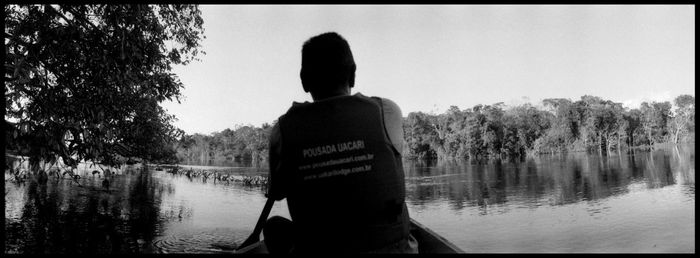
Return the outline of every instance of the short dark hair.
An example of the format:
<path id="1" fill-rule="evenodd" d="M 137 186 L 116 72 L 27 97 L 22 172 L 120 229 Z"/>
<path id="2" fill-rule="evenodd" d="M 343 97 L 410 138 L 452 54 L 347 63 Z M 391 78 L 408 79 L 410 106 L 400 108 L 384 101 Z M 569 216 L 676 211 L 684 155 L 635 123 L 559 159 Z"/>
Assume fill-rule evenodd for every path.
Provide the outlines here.
<path id="1" fill-rule="evenodd" d="M 354 87 L 354 82 L 356 66 L 354 60 L 349 44 L 343 37 L 334 32 L 328 32 L 312 37 L 303 44 L 302 51 L 302 60 L 301 77 L 305 91 L 325 91 L 348 82 L 350 87 Z"/>

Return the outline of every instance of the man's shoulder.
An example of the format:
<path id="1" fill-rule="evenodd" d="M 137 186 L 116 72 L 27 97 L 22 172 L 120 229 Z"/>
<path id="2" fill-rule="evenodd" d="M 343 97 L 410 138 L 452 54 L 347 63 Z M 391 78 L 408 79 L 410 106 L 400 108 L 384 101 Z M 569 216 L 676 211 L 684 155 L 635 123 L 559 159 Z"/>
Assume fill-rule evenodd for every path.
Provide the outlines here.
<path id="1" fill-rule="evenodd" d="M 399 115 L 400 113 L 400 107 L 393 101 L 387 98 L 381 98 L 382 100 L 382 102 L 385 107 L 385 109 L 389 109 L 393 110 L 398 111 Z"/>
<path id="2" fill-rule="evenodd" d="M 271 127 L 270 130 L 270 134 L 279 134 L 280 132 L 280 122 L 283 118 L 284 115 L 281 115 L 274 123 Z"/>
<path id="3" fill-rule="evenodd" d="M 390 99 L 381 97 L 374 97 L 380 99 L 383 107 L 384 113 L 390 115 L 401 117 L 402 116 L 402 112 L 399 106 L 395 102 Z"/>
<path id="4" fill-rule="evenodd" d="M 399 107 L 393 100 L 386 98 L 377 96 L 373 96 L 369 97 L 359 93 L 354 94 L 358 96 L 372 98 L 381 100 L 382 106 L 383 104 L 384 109 L 395 110 L 400 112 L 400 108 Z"/>
<path id="5" fill-rule="evenodd" d="M 271 128 L 271 132 L 278 132 L 280 129 L 279 121 L 285 116 L 283 115 L 281 116 L 280 116 L 278 120 L 273 124 Z"/>

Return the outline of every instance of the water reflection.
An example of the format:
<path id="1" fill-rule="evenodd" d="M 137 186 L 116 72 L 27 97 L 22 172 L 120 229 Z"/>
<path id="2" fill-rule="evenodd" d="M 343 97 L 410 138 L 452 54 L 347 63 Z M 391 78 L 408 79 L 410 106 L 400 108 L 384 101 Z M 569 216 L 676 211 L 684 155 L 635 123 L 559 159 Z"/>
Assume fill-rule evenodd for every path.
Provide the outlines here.
<path id="1" fill-rule="evenodd" d="M 694 144 L 650 151 L 639 151 L 602 156 L 579 154 L 531 158 L 516 162 L 493 161 L 482 164 L 463 162 L 409 162 L 404 165 L 407 178 L 407 202 L 412 216 L 469 252 L 621 251 L 626 252 L 665 250 L 687 252 L 694 252 L 694 233 L 695 169 Z M 220 182 L 131 167 L 111 177 L 112 186 L 108 191 L 101 187 L 102 176 L 95 177 L 83 170 L 80 186 L 67 179 L 52 178 L 44 185 L 28 179 L 25 183 L 5 182 L 5 253 L 220 253 L 247 238 L 265 201 L 264 188 L 228 182 Z M 268 172 L 263 168 L 195 166 L 195 169 L 216 169 L 225 172 L 255 175 Z M 285 202 L 277 202 L 271 214 L 289 217 Z"/>
<path id="2" fill-rule="evenodd" d="M 440 234 L 468 252 L 691 252 L 695 250 L 694 145 L 625 153 L 616 153 L 606 156 L 587 155 L 579 153 L 559 156 L 545 156 L 514 162 L 493 161 L 483 164 L 452 162 L 404 164 L 407 177 L 407 204 L 412 217 Z"/>
<path id="3" fill-rule="evenodd" d="M 163 195 L 171 194 L 174 190 L 170 185 L 157 182 L 145 171 L 132 168 L 122 174 L 111 177 L 113 188 L 108 191 L 100 187 L 101 179 L 83 175 L 79 186 L 66 179 L 52 179 L 45 185 L 40 185 L 34 179 L 22 184 L 10 183 L 5 184 L 8 193 L 5 197 L 6 206 L 5 235 L 5 253 L 136 253 L 158 234 L 164 222 L 173 218 L 161 216 L 160 203 Z"/>
<path id="4" fill-rule="evenodd" d="M 564 205 L 583 201 L 594 202 L 615 196 L 626 194 L 633 190 L 636 183 L 643 183 L 646 189 L 662 188 L 670 185 L 681 184 L 685 186 L 685 191 L 694 198 L 694 146 L 676 146 L 671 149 L 659 149 L 652 151 L 639 151 L 627 153 L 616 153 L 606 156 L 588 155 L 580 153 L 574 153 L 558 156 L 545 156 L 534 158 L 529 158 L 517 163 L 504 163 L 500 161 L 493 161 L 483 164 L 474 164 L 450 161 L 434 163 L 418 162 L 410 162 L 405 165 L 405 171 L 407 178 L 407 201 L 419 210 L 428 206 L 432 203 L 445 201 L 455 211 L 470 207 L 482 208 L 480 214 L 486 215 L 488 206 L 500 207 L 505 204 L 533 208 L 545 205 Z"/>

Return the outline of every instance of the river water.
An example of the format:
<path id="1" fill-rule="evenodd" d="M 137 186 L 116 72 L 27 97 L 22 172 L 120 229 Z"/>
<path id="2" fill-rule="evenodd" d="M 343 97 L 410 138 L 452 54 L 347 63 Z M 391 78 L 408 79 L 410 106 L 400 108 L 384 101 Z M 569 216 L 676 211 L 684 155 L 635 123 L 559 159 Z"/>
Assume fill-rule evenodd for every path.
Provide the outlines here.
<path id="1" fill-rule="evenodd" d="M 515 162 L 491 162 L 483 164 L 471 164 L 467 162 L 405 162 L 407 203 L 411 217 L 434 230 L 467 252 L 509 253 L 514 252 L 672 252 L 695 253 L 695 145 L 687 145 L 603 156 L 580 153 L 530 158 Z M 84 172 L 78 181 L 52 178 L 44 186 L 31 180 L 19 184 L 5 175 L 5 253 L 227 253 L 246 238 L 254 226 L 265 201 L 264 187 L 247 185 L 236 182 L 224 183 L 135 167 L 129 167 L 110 177 L 111 186 L 108 190 L 100 186 L 104 176 Z M 267 169 L 239 167 L 217 168 L 227 173 L 256 175 L 266 173 Z M 289 217 L 285 200 L 275 203 L 271 214 Z M 197 169 L 215 169 L 198 165 Z"/>

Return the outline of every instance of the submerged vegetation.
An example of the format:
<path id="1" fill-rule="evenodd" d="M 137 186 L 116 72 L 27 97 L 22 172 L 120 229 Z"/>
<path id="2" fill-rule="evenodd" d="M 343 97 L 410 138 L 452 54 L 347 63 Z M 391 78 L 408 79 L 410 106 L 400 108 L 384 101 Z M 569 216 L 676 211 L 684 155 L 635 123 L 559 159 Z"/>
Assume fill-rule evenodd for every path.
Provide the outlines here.
<path id="1" fill-rule="evenodd" d="M 528 103 L 508 108 L 502 103 L 491 105 L 479 105 L 462 110 L 455 106 L 450 107 L 444 114 L 432 114 L 421 112 L 411 112 L 403 119 L 404 139 L 403 157 L 410 159 L 463 159 L 476 160 L 500 158 L 505 159 L 523 157 L 529 155 L 548 154 L 571 151 L 597 152 L 603 154 L 628 148 L 666 143 L 694 142 L 695 136 L 695 98 L 690 95 L 680 95 L 672 102 L 643 102 L 639 108 L 629 109 L 618 103 L 598 97 L 585 95 L 576 101 L 560 98 L 543 100 L 540 109 Z M 265 124 L 261 127 L 239 126 L 234 130 L 228 129 L 208 135 L 185 135 L 178 144 L 178 157 L 181 161 L 192 160 L 204 163 L 211 160 L 251 159 L 254 163 L 263 164 L 267 156 L 270 125 Z"/>
<path id="2" fill-rule="evenodd" d="M 174 175 L 187 177 L 191 181 L 194 179 L 202 180 L 203 183 L 210 181 L 216 184 L 217 182 L 222 183 L 227 185 L 231 183 L 239 183 L 248 186 L 257 186 L 266 187 L 268 178 L 267 175 L 249 175 L 231 172 L 224 170 L 204 169 L 200 169 L 181 167 L 178 165 L 173 166 L 171 165 L 167 165 L 161 166 L 159 165 L 154 168 L 157 171 L 162 171 Z"/>

